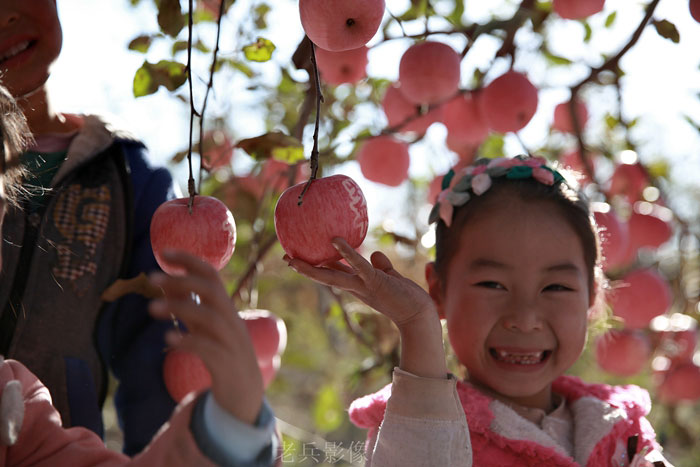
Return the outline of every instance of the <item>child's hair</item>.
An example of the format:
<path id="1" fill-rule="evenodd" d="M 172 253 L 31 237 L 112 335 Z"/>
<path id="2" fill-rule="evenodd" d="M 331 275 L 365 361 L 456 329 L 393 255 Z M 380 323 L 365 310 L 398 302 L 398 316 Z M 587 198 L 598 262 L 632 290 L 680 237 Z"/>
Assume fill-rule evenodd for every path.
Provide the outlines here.
<path id="1" fill-rule="evenodd" d="M 436 231 L 436 249 L 435 268 L 444 286 L 451 253 L 455 250 L 461 231 L 473 217 L 480 213 L 495 209 L 510 196 L 529 202 L 546 202 L 568 222 L 581 240 L 591 290 L 595 290 L 604 285 L 600 282 L 601 272 L 600 265 L 601 253 L 599 235 L 586 197 L 579 189 L 570 173 L 553 169 L 546 165 L 545 159 L 519 156 L 517 158 L 493 160 L 483 159 L 478 160 L 471 166 L 453 175 L 448 174 L 449 179 L 443 184 L 443 188 L 452 184 L 457 196 L 443 192 L 440 197 L 443 203 L 452 201 L 453 208 L 449 228 L 444 218 L 438 220 Z M 474 192 L 474 188 L 470 186 L 464 191 L 467 201 L 453 201 L 459 198 L 459 177 L 475 181 L 475 176 L 470 174 L 479 172 L 488 175 L 487 188 L 477 196 Z M 436 206 L 430 218 L 436 218 L 440 207 Z M 470 183 L 462 182 L 462 189 Z M 482 170 L 473 170 L 482 166 Z"/>
<path id="2" fill-rule="evenodd" d="M 32 138 L 24 115 L 13 97 L 5 87 L 0 84 L 0 151 L 3 155 L 0 159 L 0 177 L 3 183 L 5 201 L 12 205 L 17 205 L 20 193 L 22 192 L 21 181 L 23 174 L 23 169 L 19 162 L 19 156 L 25 150 Z"/>

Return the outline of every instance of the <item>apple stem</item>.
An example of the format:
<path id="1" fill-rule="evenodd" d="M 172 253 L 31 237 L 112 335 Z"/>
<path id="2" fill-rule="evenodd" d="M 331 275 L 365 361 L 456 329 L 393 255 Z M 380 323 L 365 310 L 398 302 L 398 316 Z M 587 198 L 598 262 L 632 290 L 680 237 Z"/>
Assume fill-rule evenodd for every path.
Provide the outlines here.
<path id="1" fill-rule="evenodd" d="M 191 66 L 192 39 L 193 21 L 193 0 L 189 0 L 188 21 L 188 36 L 187 59 L 187 77 L 189 92 L 190 115 L 189 124 L 189 138 L 187 158 L 189 171 L 188 186 L 188 191 L 190 198 L 188 205 L 189 212 L 191 215 L 195 192 L 195 183 L 193 175 L 192 160 L 193 133 L 194 125 L 194 117 L 197 113 L 194 105 L 193 96 L 193 90 Z"/>
<path id="2" fill-rule="evenodd" d="M 317 178 L 318 166 L 318 158 L 319 154 L 318 145 L 319 127 L 320 123 L 321 103 L 324 100 L 321 91 L 319 71 L 316 60 L 315 49 L 313 42 L 310 42 L 310 54 L 315 80 L 316 104 L 316 112 L 313 139 L 313 146 L 310 158 L 310 164 L 311 172 L 310 177 L 299 196 L 297 204 L 300 206 L 303 202 L 303 197 L 312 181 Z"/>

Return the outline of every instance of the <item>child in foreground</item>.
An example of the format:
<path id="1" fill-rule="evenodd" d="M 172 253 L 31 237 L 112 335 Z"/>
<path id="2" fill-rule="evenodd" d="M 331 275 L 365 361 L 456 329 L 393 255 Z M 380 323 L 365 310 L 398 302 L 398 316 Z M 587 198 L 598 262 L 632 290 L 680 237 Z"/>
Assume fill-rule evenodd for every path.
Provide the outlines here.
<path id="1" fill-rule="evenodd" d="M 195 353 L 204 361 L 212 376 L 212 390 L 187 396 L 145 450 L 134 458 L 109 450 L 95 433 L 83 427 L 63 428 L 61 418 L 45 385 L 19 361 L 0 358 L 0 466 L 36 466 L 111 467 L 124 465 L 163 466 L 272 466 L 277 462 L 277 436 L 274 429 L 275 419 L 263 396 L 263 383 L 253 346 L 243 321 L 234 310 L 216 270 L 197 258 L 181 252 L 167 252 L 166 259 L 187 271 L 184 277 L 168 277 L 161 273 L 152 277 L 153 282 L 164 290 L 165 298 L 151 302 L 150 311 L 155 318 L 168 319 L 174 316 L 186 325 L 191 332 L 185 336 L 175 333 L 165 336 L 171 346 Z M 0 85 L 0 232 L 8 205 L 16 205 L 23 173 L 18 160 L 29 133 L 23 116 L 9 93 Z M 199 295 L 200 303 L 196 304 L 190 297 L 193 293 Z"/>
<path id="2" fill-rule="evenodd" d="M 353 402 L 349 414 L 354 423 L 368 430 L 367 465 L 382 466 L 632 466 L 670 465 L 661 454 L 653 429 L 645 417 L 651 408 L 648 393 L 639 387 L 585 383 L 576 377 L 563 375 L 581 355 L 586 341 L 588 320 L 594 311 L 601 284 L 599 238 L 586 200 L 574 185 L 540 158 L 521 157 L 477 161 L 471 166 L 447 175 L 430 221 L 437 221 L 435 261 L 425 266 L 429 293 L 394 270 L 386 255 L 375 251 L 368 262 L 342 239 L 333 242 L 350 267 L 337 262 L 326 267 L 313 267 L 297 259 L 285 258 L 293 269 L 319 282 L 346 290 L 388 317 L 398 326 L 401 336 L 401 360 L 389 387 Z M 457 381 L 446 369 L 440 319 L 446 320 L 449 339 L 457 358 L 468 369 L 467 381 Z"/>

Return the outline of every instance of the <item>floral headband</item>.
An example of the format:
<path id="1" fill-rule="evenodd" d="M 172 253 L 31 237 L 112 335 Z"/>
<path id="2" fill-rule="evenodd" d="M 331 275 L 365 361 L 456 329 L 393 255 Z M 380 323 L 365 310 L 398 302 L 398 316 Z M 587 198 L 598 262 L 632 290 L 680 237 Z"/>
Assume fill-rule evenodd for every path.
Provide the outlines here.
<path id="1" fill-rule="evenodd" d="M 429 216 L 429 223 L 437 222 L 441 218 L 448 228 L 451 224 L 454 208 L 466 204 L 473 195 L 480 196 L 491 187 L 493 178 L 505 177 L 512 180 L 532 178 L 541 183 L 550 186 L 564 181 L 564 177 L 558 172 L 547 166 L 547 161 L 541 157 L 517 156 L 513 158 L 500 157 L 492 159 L 484 158 L 478 159 L 470 166 L 460 169 L 456 172 L 451 170 L 445 175 L 442 181 L 442 190 Z"/>

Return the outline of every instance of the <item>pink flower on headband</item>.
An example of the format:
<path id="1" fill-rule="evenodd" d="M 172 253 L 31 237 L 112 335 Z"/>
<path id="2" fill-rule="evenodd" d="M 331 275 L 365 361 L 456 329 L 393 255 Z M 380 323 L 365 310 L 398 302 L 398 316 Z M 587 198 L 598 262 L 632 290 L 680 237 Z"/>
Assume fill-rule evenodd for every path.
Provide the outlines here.
<path id="1" fill-rule="evenodd" d="M 443 221 L 447 227 L 450 227 L 454 209 L 453 205 L 447 200 L 447 196 L 450 190 L 446 189 L 440 193 L 438 197 L 439 209 L 439 216 Z"/>
<path id="2" fill-rule="evenodd" d="M 538 181 L 543 184 L 552 186 L 554 182 L 554 174 L 550 171 L 544 168 L 539 166 L 535 166 L 532 170 L 532 176 Z"/>
<path id="3" fill-rule="evenodd" d="M 542 166 L 547 164 L 547 162 L 544 158 L 537 156 L 538 157 L 533 157 L 521 162 L 522 162 L 521 165 L 524 165 L 533 168 L 538 168 Z"/>
<path id="4" fill-rule="evenodd" d="M 474 176 L 471 181 L 471 188 L 474 194 L 480 195 L 489 189 L 492 183 L 490 175 L 482 172 Z"/>

